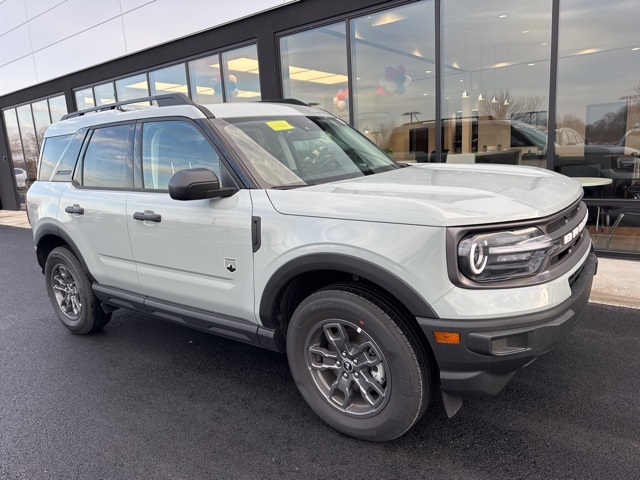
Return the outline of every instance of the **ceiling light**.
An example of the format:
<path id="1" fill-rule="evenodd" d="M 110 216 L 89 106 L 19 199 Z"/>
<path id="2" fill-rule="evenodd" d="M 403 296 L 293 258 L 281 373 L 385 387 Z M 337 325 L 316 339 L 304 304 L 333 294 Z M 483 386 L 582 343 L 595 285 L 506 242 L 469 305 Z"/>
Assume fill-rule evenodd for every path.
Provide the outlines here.
<path id="1" fill-rule="evenodd" d="M 477 101 L 484 101 L 484 97 L 483 97 L 482 93 L 480 93 L 477 98 Z"/>
<path id="2" fill-rule="evenodd" d="M 506 18 L 507 16 L 506 14 L 502 14 L 497 18 Z"/>
<path id="3" fill-rule="evenodd" d="M 491 100 L 491 103 L 496 103 L 498 102 L 496 96 L 495 98 L 495 94 Z"/>
<path id="4" fill-rule="evenodd" d="M 528 30 L 524 30 L 523 29 L 522 34 L 527 34 L 531 32 Z"/>
<path id="5" fill-rule="evenodd" d="M 251 98 L 260 96 L 260 92 L 250 91 L 238 91 L 238 93 L 237 97 L 242 98 Z"/>
<path id="6" fill-rule="evenodd" d="M 428 96 L 428 93 L 424 93 L 421 95 L 425 96 Z"/>
<path id="7" fill-rule="evenodd" d="M 508 100 L 506 98 L 503 103 L 504 106 L 508 106 L 509 104 Z"/>
<path id="8" fill-rule="evenodd" d="M 182 93 L 188 93 L 187 85 L 183 85 L 171 83 L 159 82 L 154 82 L 156 92 L 157 91 L 168 91 Z"/>
<path id="9" fill-rule="evenodd" d="M 123 87 L 128 88 L 139 89 L 144 90 L 148 90 L 148 85 L 146 80 L 144 81 L 132 84 L 126 85 Z"/>
<path id="10" fill-rule="evenodd" d="M 529 63 L 528 66 L 533 66 L 536 64 L 534 63 Z"/>
<path id="11" fill-rule="evenodd" d="M 390 12 L 377 16 L 377 18 L 371 22 L 371 26 L 374 27 L 380 26 L 396 22 L 408 18 L 405 16 L 394 12 Z"/>
<path id="12" fill-rule="evenodd" d="M 591 49 L 586 49 L 576 52 L 576 55 L 583 55 L 587 54 L 596 53 L 602 51 L 602 49 L 596 48 L 589 48 Z"/>
<path id="13" fill-rule="evenodd" d="M 541 45 L 544 46 L 548 45 L 548 42 L 542 42 Z"/>
<path id="14" fill-rule="evenodd" d="M 632 48 L 632 51 L 636 51 L 640 50 L 640 47 L 636 47 Z"/>
<path id="15" fill-rule="evenodd" d="M 255 74 L 259 73 L 259 69 L 258 60 L 254 59 L 242 57 L 240 58 L 228 61 L 227 64 L 228 70 L 239 72 L 246 72 L 255 73 Z"/>
<path id="16" fill-rule="evenodd" d="M 324 84 L 331 84 L 344 83 L 348 81 L 348 77 L 345 75 L 337 74 L 292 66 L 289 66 L 289 75 L 290 79 L 301 81 L 305 81 Z"/>
<path id="17" fill-rule="evenodd" d="M 465 99 L 469 98 L 468 92 L 465 89 L 462 94 L 462 97 L 461 98 Z"/>
<path id="18" fill-rule="evenodd" d="M 431 70 L 427 70 L 426 69 L 425 73 L 429 74 L 433 72 Z"/>
<path id="19" fill-rule="evenodd" d="M 465 81 L 462 79 L 459 80 L 460 84 L 461 83 Z"/>

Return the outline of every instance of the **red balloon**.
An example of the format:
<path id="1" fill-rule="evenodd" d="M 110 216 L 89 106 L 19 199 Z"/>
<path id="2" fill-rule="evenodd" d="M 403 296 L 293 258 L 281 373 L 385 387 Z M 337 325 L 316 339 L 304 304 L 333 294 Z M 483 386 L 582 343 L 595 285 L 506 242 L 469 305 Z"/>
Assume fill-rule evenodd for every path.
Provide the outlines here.
<path id="1" fill-rule="evenodd" d="M 381 87 L 378 87 L 377 90 L 377 94 L 382 94 L 384 91 L 385 90 Z"/>
<path id="2" fill-rule="evenodd" d="M 344 92 L 338 92 L 336 96 L 337 96 L 338 100 L 344 100 L 347 94 Z"/>

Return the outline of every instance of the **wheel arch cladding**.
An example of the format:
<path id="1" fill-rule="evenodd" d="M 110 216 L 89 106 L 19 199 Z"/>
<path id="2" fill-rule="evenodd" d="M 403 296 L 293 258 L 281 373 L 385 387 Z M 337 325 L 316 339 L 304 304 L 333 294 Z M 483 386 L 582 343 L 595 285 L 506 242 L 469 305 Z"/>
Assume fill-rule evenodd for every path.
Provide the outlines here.
<path id="1" fill-rule="evenodd" d="M 358 277 L 371 283 L 386 291 L 404 305 L 412 315 L 433 318 L 438 318 L 435 312 L 427 302 L 410 286 L 397 276 L 375 264 L 362 259 L 340 254 L 313 254 L 303 256 L 290 261 L 279 268 L 271 277 L 265 287 L 260 300 L 259 315 L 264 327 L 273 329 L 277 327 L 277 320 L 273 314 L 278 300 L 291 281 L 299 276 L 318 271 L 330 271 Z"/>
<path id="2" fill-rule="evenodd" d="M 68 246 L 79 261 L 89 279 L 93 282 L 96 281 L 91 274 L 84 259 L 75 243 L 65 231 L 53 225 L 44 225 L 37 233 L 35 239 L 36 251 L 37 259 L 43 273 L 48 255 L 54 248 L 65 245 Z"/>

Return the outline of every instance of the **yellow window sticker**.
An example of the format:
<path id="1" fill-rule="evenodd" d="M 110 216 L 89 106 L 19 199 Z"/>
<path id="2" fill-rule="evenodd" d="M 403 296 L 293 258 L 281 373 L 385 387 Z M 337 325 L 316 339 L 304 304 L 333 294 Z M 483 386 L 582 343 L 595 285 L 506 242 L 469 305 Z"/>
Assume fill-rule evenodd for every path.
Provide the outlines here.
<path id="1" fill-rule="evenodd" d="M 281 120 L 279 121 L 270 121 L 265 123 L 269 126 L 269 127 L 275 131 L 280 131 L 285 130 L 294 129 L 295 127 L 291 125 L 286 121 L 285 120 Z"/>

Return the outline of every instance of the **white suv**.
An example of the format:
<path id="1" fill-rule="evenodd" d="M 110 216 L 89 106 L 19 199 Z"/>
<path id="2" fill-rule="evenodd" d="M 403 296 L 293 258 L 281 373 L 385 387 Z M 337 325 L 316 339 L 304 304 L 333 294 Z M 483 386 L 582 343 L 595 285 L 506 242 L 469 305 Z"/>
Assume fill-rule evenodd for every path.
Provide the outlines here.
<path id="1" fill-rule="evenodd" d="M 39 179 L 28 192 L 28 210 L 39 260 L 53 307 L 62 323 L 74 333 L 87 334 L 105 326 L 116 308 L 129 308 L 211 333 L 287 353 L 292 375 L 304 399 L 323 420 L 344 433 L 368 440 L 387 440 L 403 435 L 421 416 L 439 387 L 448 416 L 459 409 L 463 395 L 486 396 L 498 393 L 516 372 L 569 335 L 588 300 L 597 262 L 586 226 L 587 213 L 579 182 L 546 170 L 512 166 L 430 164 L 401 168 L 350 126 L 323 110 L 293 103 L 196 105 L 183 95 L 155 96 L 155 107 L 137 107 L 121 103 L 67 116 L 47 130 L 39 167 Z"/>

